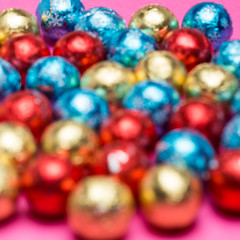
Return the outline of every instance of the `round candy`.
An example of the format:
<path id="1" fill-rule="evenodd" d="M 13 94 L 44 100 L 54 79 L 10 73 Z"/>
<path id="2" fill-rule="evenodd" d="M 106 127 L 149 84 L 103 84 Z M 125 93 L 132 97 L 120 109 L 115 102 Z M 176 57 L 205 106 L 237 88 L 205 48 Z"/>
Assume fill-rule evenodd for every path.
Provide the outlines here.
<path id="1" fill-rule="evenodd" d="M 197 30 L 188 28 L 184 28 L 172 31 L 164 40 L 162 46 L 163 49 L 171 52 L 180 60 L 184 63 L 188 71 L 189 71 L 199 64 L 202 63 L 211 61 L 213 50 L 210 42 L 204 34 Z"/>
<path id="2" fill-rule="evenodd" d="M 105 61 L 97 64 L 88 69 L 82 77 L 81 82 L 81 87 L 94 89 L 96 93 L 106 100 L 111 104 L 120 104 L 123 98 L 130 89 L 133 84 L 135 83 L 135 79 L 134 75 L 132 71 L 115 62 Z"/>
<path id="3" fill-rule="evenodd" d="M 145 80 L 147 81 L 142 81 L 136 84 L 129 92 L 124 99 L 123 103 L 126 108 L 130 109 L 134 109 L 145 112 L 150 115 L 158 127 L 161 128 L 168 120 L 171 114 L 174 109 L 178 104 L 180 100 L 180 96 L 176 90 L 165 82 L 161 81 L 155 82 Z M 162 131 L 162 129 L 159 130 Z"/>
<path id="4" fill-rule="evenodd" d="M 0 58 L 0 98 L 5 96 L 18 90 L 20 90 L 21 86 L 21 77 L 20 75 L 12 65 L 3 59 Z"/>
<path id="5" fill-rule="evenodd" d="M 240 54 L 240 40 L 231 40 L 233 41 L 228 41 L 221 44 L 219 48 L 214 57 L 214 62 L 218 65 L 219 65 L 233 74 L 239 79 L 240 79 L 240 60 L 239 56 Z"/>
<path id="6" fill-rule="evenodd" d="M 181 230 L 190 226 L 195 220 L 199 211 L 203 196 L 203 189 L 200 180 L 185 169 L 180 170 L 168 165 L 163 165 L 154 167 L 147 172 L 140 186 L 140 205 L 144 216 L 147 222 L 154 227 L 169 231 L 172 230 Z"/>
<path id="7" fill-rule="evenodd" d="M 183 21 L 182 26 L 185 27 L 194 28 L 199 30 L 205 34 L 211 42 L 215 50 L 220 46 L 220 44 L 228 40 L 231 36 L 233 31 L 231 18 L 229 14 L 222 4 L 219 4 L 211 2 L 203 2 L 197 4 L 190 9 L 186 14 Z"/>
<path id="8" fill-rule="evenodd" d="M 238 88 L 238 89 L 234 95 L 232 99 L 230 109 L 231 107 L 231 111 L 233 114 L 240 113 L 240 88 Z"/>
<path id="9" fill-rule="evenodd" d="M 54 48 L 54 55 L 63 57 L 77 67 L 81 74 L 82 73 L 94 64 L 95 64 L 106 59 L 106 54 L 104 46 L 98 38 L 91 35 L 85 32 L 81 31 L 75 31 L 70 33 L 69 33 L 64 36 L 58 40 Z"/>
<path id="10" fill-rule="evenodd" d="M 139 29 L 126 29 L 115 34 L 109 44 L 108 54 L 108 58 L 111 60 L 118 62 L 128 67 L 135 67 L 139 61 L 141 59 L 145 57 L 147 52 L 156 50 L 158 48 L 154 39 L 154 38 L 151 37 L 145 34 Z"/>
<path id="11" fill-rule="evenodd" d="M 179 60 L 171 53 L 167 51 L 154 51 L 149 53 L 148 53 L 144 59 L 140 60 L 138 64 L 135 69 L 135 73 L 137 81 L 141 81 L 147 79 L 158 82 L 160 80 L 164 80 L 166 81 L 181 91 L 187 75 L 187 72 L 184 64 Z"/>
<path id="12" fill-rule="evenodd" d="M 112 142 L 116 140 L 129 141 L 134 141 L 138 145 L 144 149 L 151 151 L 154 147 L 157 140 L 157 133 L 155 125 L 149 116 L 140 111 L 132 110 L 118 110 L 108 119 L 102 127 L 100 133 L 101 140 L 105 144 Z"/>
<path id="13" fill-rule="evenodd" d="M 173 130 L 166 134 L 158 143 L 156 147 L 156 160 L 158 164 L 163 162 L 171 164 L 180 169 L 187 167 L 204 179 L 207 175 L 208 167 L 210 166 L 212 161 L 215 156 L 215 153 L 213 148 L 206 138 L 198 132 L 194 130 L 185 128 L 186 129 L 179 129 Z"/>
<path id="14" fill-rule="evenodd" d="M 192 99 L 189 99 L 183 102 L 177 110 L 172 116 L 170 120 L 170 129 L 181 128 L 191 128 L 197 130 L 203 134 L 212 142 L 214 146 L 218 147 L 219 140 L 226 121 L 223 109 L 217 105 L 213 102 L 206 99 L 196 98 Z"/>
<path id="15" fill-rule="evenodd" d="M 119 16 L 116 12 L 111 9 L 103 7 L 97 7 L 93 8 L 90 8 L 92 9 L 86 11 L 79 17 L 77 21 L 77 25 L 75 26 L 75 30 L 80 30 L 90 32 L 98 37 L 107 48 L 109 46 L 109 42 L 114 36 L 118 31 L 121 31 L 126 29 L 126 24 L 123 18 Z"/>
<path id="16" fill-rule="evenodd" d="M 108 106 L 105 100 L 98 96 L 97 94 L 90 90 L 84 89 L 73 89 L 66 92 L 59 97 L 56 101 L 54 108 L 55 115 L 59 118 L 64 119 L 70 119 L 80 123 L 84 123 L 97 130 L 102 124 L 109 116 L 109 111 Z"/>
<path id="17" fill-rule="evenodd" d="M 18 122 L 23 124 L 29 128 L 32 132 L 36 140 L 40 140 L 42 134 L 47 125 L 50 124 L 53 119 L 52 108 L 50 103 L 48 99 L 44 95 L 37 91 L 33 90 L 24 90 L 16 92 L 10 95 L 4 99 L 0 106 L 0 121 L 7 121 Z"/>
<path id="18" fill-rule="evenodd" d="M 75 179 L 73 167 L 68 160 L 59 158 L 55 156 L 43 154 L 37 156 L 25 170 L 22 176 L 22 189 L 26 196 L 30 206 L 32 212 L 41 217 L 50 218 L 55 218 L 64 216 L 66 211 L 66 207 L 68 196 L 78 179 Z"/>
<path id="19" fill-rule="evenodd" d="M 240 198 L 240 168 L 239 164 L 240 160 L 240 153 L 239 148 L 235 150 L 228 150 L 221 153 L 217 159 L 216 164 L 212 168 L 210 172 L 209 188 L 212 199 L 215 205 L 222 210 L 234 214 L 240 214 L 240 204 L 239 206 Z"/>
<path id="20" fill-rule="evenodd" d="M 36 89 L 44 93 L 52 99 L 57 97 L 64 92 L 69 89 L 75 88 L 80 86 L 80 78 L 78 70 L 71 64 L 64 59 L 60 57 L 45 57 L 47 58 L 42 58 L 35 62 L 31 68 L 28 71 L 26 78 L 26 88 Z"/>
<path id="21" fill-rule="evenodd" d="M 179 28 L 179 25 L 177 20 L 173 13 L 168 9 L 162 6 L 155 4 L 156 5 L 151 4 L 153 5 L 147 5 L 140 9 L 135 13 L 131 19 L 129 24 L 129 28 L 139 28 L 146 34 L 153 37 L 160 44 L 167 34 L 171 31 Z"/>
<path id="22" fill-rule="evenodd" d="M 80 0 L 41 0 L 37 8 L 36 13 L 37 18 L 43 32 L 43 33 L 47 38 L 56 40 L 57 39 L 71 31 L 73 31 L 79 17 L 84 11 L 84 6 Z"/>
<path id="23" fill-rule="evenodd" d="M 238 87 L 238 81 L 234 75 L 223 69 L 219 66 L 210 63 L 206 63 L 198 66 L 191 71 L 188 76 L 185 83 L 184 88 L 186 95 L 190 97 L 196 97 L 200 96 L 209 98 L 214 100 L 218 102 L 226 102 L 232 99 L 233 95 L 237 91 Z"/>
<path id="24" fill-rule="evenodd" d="M 135 206 L 133 197 L 130 190 L 126 185 L 116 181 L 109 177 L 103 176 L 95 176 L 93 177 L 88 177 L 79 183 L 74 191 L 70 196 L 68 203 L 68 220 L 71 228 L 75 234 L 85 239 L 98 240 L 109 240 L 122 238 L 126 233 L 130 222 L 135 212 Z"/>
<path id="25" fill-rule="evenodd" d="M 27 11 L 15 8 L 9 8 L 0 12 L 0 46 L 2 45 L 8 40 L 12 37 L 18 34 L 32 33 L 38 35 L 40 35 L 39 27 L 36 19 L 28 12 Z"/>
<path id="26" fill-rule="evenodd" d="M 12 38 L 3 45 L 1 49 L 0 56 L 1 57 L 11 63 L 19 72 L 22 76 L 22 87 L 26 86 L 25 85 L 25 78 L 27 71 L 36 60 L 42 57 L 51 55 L 50 54 L 50 52 L 47 46 L 41 38 L 32 34 L 24 34 L 26 35 L 22 35 Z"/>

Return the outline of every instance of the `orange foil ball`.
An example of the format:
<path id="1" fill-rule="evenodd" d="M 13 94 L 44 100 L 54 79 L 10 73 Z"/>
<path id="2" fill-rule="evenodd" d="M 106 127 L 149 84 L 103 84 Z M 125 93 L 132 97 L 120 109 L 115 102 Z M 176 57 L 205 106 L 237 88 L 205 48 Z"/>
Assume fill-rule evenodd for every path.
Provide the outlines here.
<path id="1" fill-rule="evenodd" d="M 175 30 L 168 34 L 164 40 L 162 45 L 162 49 L 167 50 L 171 52 L 180 60 L 184 63 L 188 71 L 189 71 L 199 64 L 206 62 L 210 62 L 212 57 L 213 51 L 212 45 L 206 36 L 198 30 L 189 28 L 183 28 L 181 29 Z"/>
<path id="2" fill-rule="evenodd" d="M 0 121 L 8 121 L 21 123 L 28 127 L 32 132 L 36 140 L 40 140 L 42 134 L 46 126 L 52 122 L 53 117 L 51 105 L 48 99 L 41 93 L 35 90 L 23 90 L 14 93 L 10 95 L 4 99 L 0 106 Z"/>
<path id="3" fill-rule="evenodd" d="M 75 31 L 67 34 L 58 40 L 54 48 L 54 56 L 60 56 L 64 58 L 76 66 L 81 73 L 82 73 L 94 64 L 104 60 L 106 60 L 106 52 L 103 44 L 98 38 L 91 35 L 86 32 L 80 31 Z"/>
<path id="4" fill-rule="evenodd" d="M 38 216 L 42 217 L 55 218 L 60 217 L 65 215 L 67 199 L 69 194 L 75 185 L 78 179 L 75 177 L 73 168 L 69 161 L 56 156 L 44 154 L 45 155 L 40 155 L 35 158 L 28 167 L 23 174 L 22 179 L 22 187 L 25 194 L 29 203 L 32 212 Z"/>
<path id="5" fill-rule="evenodd" d="M 122 109 L 115 112 L 106 122 L 103 126 L 100 132 L 100 136 L 103 144 L 107 144 L 116 140 L 133 141 L 144 149 L 150 151 L 154 148 L 158 138 L 155 125 L 149 116 L 139 111 L 135 110 L 122 110 Z"/>

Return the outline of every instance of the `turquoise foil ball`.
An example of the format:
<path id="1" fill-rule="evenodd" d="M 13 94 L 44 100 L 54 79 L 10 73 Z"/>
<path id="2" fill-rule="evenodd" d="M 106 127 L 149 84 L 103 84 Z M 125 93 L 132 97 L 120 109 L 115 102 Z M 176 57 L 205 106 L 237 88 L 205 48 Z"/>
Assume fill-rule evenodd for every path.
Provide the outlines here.
<path id="1" fill-rule="evenodd" d="M 236 114 L 236 113 L 240 113 L 240 87 L 234 95 L 232 99 L 230 107 L 231 111 L 231 113 Z"/>

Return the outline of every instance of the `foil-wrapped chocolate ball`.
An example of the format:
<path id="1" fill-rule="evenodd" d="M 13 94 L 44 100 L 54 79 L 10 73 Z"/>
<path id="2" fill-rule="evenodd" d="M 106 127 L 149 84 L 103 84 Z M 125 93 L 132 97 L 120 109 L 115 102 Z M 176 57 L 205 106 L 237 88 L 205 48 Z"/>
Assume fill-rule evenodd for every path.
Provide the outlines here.
<path id="1" fill-rule="evenodd" d="M 186 14 L 183 20 L 182 26 L 192 28 L 199 30 L 205 34 L 211 42 L 215 50 L 220 46 L 220 44 L 228 40 L 231 36 L 233 31 L 232 22 L 231 18 L 229 14 L 222 4 L 215 3 L 211 2 L 203 2 L 197 4 L 190 9 Z"/>
<path id="2" fill-rule="evenodd" d="M 51 99 L 55 98 L 70 89 L 80 87 L 80 78 L 79 73 L 75 66 L 71 64 L 64 59 L 60 57 L 46 57 L 38 60 L 34 63 L 27 73 L 26 80 L 26 88 L 36 89 L 47 95 Z"/>
<path id="3" fill-rule="evenodd" d="M 76 122 L 84 123 L 97 130 L 98 130 L 101 125 L 108 119 L 109 115 L 109 111 L 107 102 L 102 98 L 95 93 L 94 91 L 86 89 L 73 89 L 69 90 L 60 96 L 56 101 L 54 107 L 55 117 L 62 119 L 70 119 Z"/>
<path id="4" fill-rule="evenodd" d="M 157 163 L 168 163 L 180 169 L 186 168 L 186 167 L 204 179 L 207 177 L 208 169 L 212 162 L 215 156 L 215 152 L 212 146 L 206 138 L 201 134 L 197 131 L 190 129 L 185 128 L 173 130 L 169 132 L 157 143 L 156 150 L 156 159 Z"/>
<path id="5" fill-rule="evenodd" d="M 146 57 L 144 59 L 140 60 L 135 69 L 136 80 L 138 81 L 142 81 L 147 79 L 158 82 L 160 80 L 164 80 L 169 83 L 175 87 L 180 91 L 182 90 L 182 87 L 185 81 L 187 76 L 187 72 L 185 67 L 183 63 L 179 60 L 171 53 L 167 51 L 152 51 L 154 52 L 147 53 Z"/>
<path id="6" fill-rule="evenodd" d="M 77 21 L 77 23 L 75 27 L 75 30 L 80 30 L 90 32 L 94 35 L 96 35 L 102 42 L 105 45 L 106 49 L 109 45 L 110 40 L 112 39 L 117 32 L 121 31 L 126 29 L 126 24 L 123 18 L 119 16 L 116 12 L 111 9 L 103 7 L 96 7 L 88 10 L 81 14 Z"/>
<path id="7" fill-rule="evenodd" d="M 109 43 L 108 56 L 109 59 L 120 63 L 127 67 L 135 67 L 139 61 L 141 59 L 145 57 L 147 52 L 153 51 L 158 49 L 156 42 L 153 37 L 149 36 L 145 34 L 139 29 L 126 29 L 115 34 L 114 36 Z"/>
<path id="8" fill-rule="evenodd" d="M 223 69 L 219 66 L 214 64 L 206 63 L 205 64 L 201 64 L 192 70 L 189 74 L 186 80 L 184 87 L 185 94 L 189 97 L 206 97 L 215 101 L 220 102 L 227 102 L 231 100 L 234 94 L 238 88 L 238 81 L 234 75 Z"/>
<path id="9" fill-rule="evenodd" d="M 135 205 L 133 197 L 129 188 L 124 184 L 113 180 L 113 178 L 105 176 L 92 176 L 94 177 L 89 177 L 80 182 L 70 196 L 68 203 L 68 220 L 70 227 L 76 235 L 85 238 L 83 239 L 100 240 L 106 240 L 119 239 L 125 236 L 131 220 L 135 212 Z"/>
<path id="10" fill-rule="evenodd" d="M 199 211 L 203 196 L 203 189 L 200 180 L 186 169 L 177 169 L 169 165 L 161 165 L 150 169 L 146 174 L 140 186 L 140 203 L 141 209 L 145 218 L 148 223 L 156 228 L 169 231 L 176 230 L 181 230 L 190 226 L 195 220 Z"/>
<path id="11" fill-rule="evenodd" d="M 180 28 L 177 20 L 173 13 L 168 9 L 162 6 L 155 4 L 156 5 L 152 4 L 153 5 L 149 5 L 145 6 L 137 11 L 132 17 L 129 24 L 129 28 L 138 28 L 140 29 L 146 34 L 153 37 L 159 44 L 160 46 L 162 41 L 170 31 Z"/>
<path id="12" fill-rule="evenodd" d="M 232 99 L 230 107 L 231 113 L 236 114 L 236 113 L 240 113 L 240 88 L 238 88 L 238 89 L 235 93 Z"/>
<path id="13" fill-rule="evenodd" d="M 12 37 L 17 35 L 20 34 L 31 33 L 36 35 L 40 35 L 40 33 L 38 23 L 36 19 L 28 12 L 24 10 L 15 8 L 9 8 L 0 12 L 0 47 L 7 41 Z"/>
<path id="14" fill-rule="evenodd" d="M 41 0 L 37 7 L 36 14 L 39 24 L 40 25 L 44 35 L 48 38 L 54 40 L 58 39 L 69 32 L 73 31 L 79 17 L 84 11 L 84 6 L 80 0 Z"/>

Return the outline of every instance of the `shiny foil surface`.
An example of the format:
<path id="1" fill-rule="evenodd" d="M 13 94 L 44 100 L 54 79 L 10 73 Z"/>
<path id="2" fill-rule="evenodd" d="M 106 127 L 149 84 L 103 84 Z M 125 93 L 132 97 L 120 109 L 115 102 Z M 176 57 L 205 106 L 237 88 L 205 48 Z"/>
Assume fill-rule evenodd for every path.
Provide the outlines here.
<path id="1" fill-rule="evenodd" d="M 238 89 L 235 93 L 232 99 L 230 107 L 231 111 L 233 114 L 240 113 L 240 90 L 238 87 Z"/>

